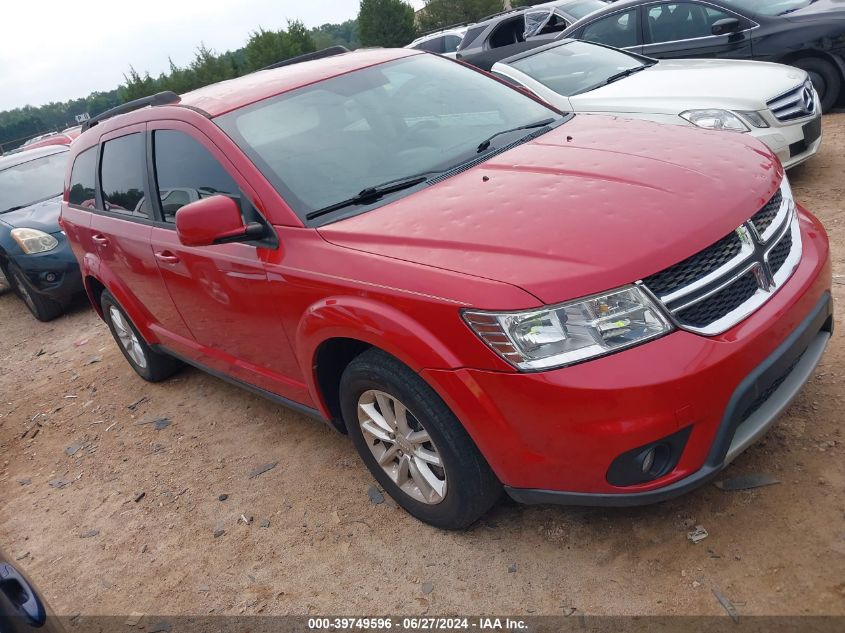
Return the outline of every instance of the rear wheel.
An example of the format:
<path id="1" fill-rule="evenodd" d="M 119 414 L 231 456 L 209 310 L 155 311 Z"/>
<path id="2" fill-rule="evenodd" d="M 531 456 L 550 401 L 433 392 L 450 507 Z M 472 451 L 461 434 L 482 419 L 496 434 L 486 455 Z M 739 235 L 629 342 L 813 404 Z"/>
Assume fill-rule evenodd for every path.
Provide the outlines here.
<path id="1" fill-rule="evenodd" d="M 8 282 L 36 319 L 43 322 L 55 319 L 64 312 L 64 306 L 58 301 L 49 298 L 36 291 L 24 273 L 16 266 L 10 263 L 8 270 Z"/>
<path id="2" fill-rule="evenodd" d="M 806 71 L 819 95 L 823 112 L 829 111 L 838 101 L 840 94 L 842 82 L 840 75 L 836 67 L 830 62 L 824 59 L 814 57 L 796 60 L 793 65 Z"/>
<path id="3" fill-rule="evenodd" d="M 381 486 L 408 512 L 424 522 L 444 529 L 461 529 L 475 522 L 496 502 L 501 492 L 501 486 L 486 461 L 453 413 L 425 381 L 398 360 L 379 350 L 372 349 L 355 358 L 342 374 L 340 389 L 341 408 L 348 431 L 362 459 Z"/>
<path id="4" fill-rule="evenodd" d="M 180 361 L 168 355 L 157 352 L 148 345 L 124 311 L 108 291 L 103 291 L 101 298 L 101 305 L 104 318 L 123 355 L 138 375 L 150 382 L 159 382 L 167 378 L 177 371 L 183 365 Z"/>

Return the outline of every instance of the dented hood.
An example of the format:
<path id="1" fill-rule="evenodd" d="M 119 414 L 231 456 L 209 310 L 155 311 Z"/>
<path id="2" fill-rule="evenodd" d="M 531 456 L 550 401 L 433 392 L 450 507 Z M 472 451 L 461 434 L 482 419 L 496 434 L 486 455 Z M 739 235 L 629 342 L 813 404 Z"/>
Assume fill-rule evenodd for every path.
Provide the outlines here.
<path id="1" fill-rule="evenodd" d="M 783 173 L 779 162 L 764 145 L 745 135 L 657 124 L 596 115 L 578 115 L 564 125 L 451 178 L 372 211 L 319 228 L 323 238 L 336 245 L 512 284 L 525 290 L 547 304 L 587 295 L 641 279 L 691 255 L 728 234 L 766 203 L 779 185 Z M 486 307 L 500 307 L 493 296 Z"/>

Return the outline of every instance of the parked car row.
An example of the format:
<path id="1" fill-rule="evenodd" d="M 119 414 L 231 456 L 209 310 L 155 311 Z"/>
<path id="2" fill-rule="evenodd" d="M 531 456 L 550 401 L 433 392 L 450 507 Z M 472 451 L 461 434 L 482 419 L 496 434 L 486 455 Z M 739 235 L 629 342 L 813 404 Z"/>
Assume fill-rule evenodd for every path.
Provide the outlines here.
<path id="1" fill-rule="evenodd" d="M 188 363 L 327 423 L 350 437 L 376 481 L 412 515 L 439 528 L 463 528 L 482 516 L 504 491 L 519 502 L 630 506 L 667 499 L 693 489 L 715 476 L 769 428 L 811 375 L 827 345 L 833 326 L 830 253 L 824 227 L 794 199 L 784 167 L 805 160 L 818 148 L 821 103 L 805 71 L 760 62 L 662 61 L 597 44 L 566 39 L 499 45 L 455 61 L 417 50 L 322 51 L 188 94 L 162 93 L 121 106 L 91 119 L 70 147 L 31 150 L 0 161 L 0 262 L 17 292 L 37 317 L 51 316 L 54 283 L 69 293 L 82 287 L 130 366 L 145 380 L 157 383 Z M 811 95 L 813 109 L 781 120 L 765 91 L 787 93 L 798 86 Z M 532 27 L 541 36 L 555 17 L 579 2 L 557 3 Z"/>

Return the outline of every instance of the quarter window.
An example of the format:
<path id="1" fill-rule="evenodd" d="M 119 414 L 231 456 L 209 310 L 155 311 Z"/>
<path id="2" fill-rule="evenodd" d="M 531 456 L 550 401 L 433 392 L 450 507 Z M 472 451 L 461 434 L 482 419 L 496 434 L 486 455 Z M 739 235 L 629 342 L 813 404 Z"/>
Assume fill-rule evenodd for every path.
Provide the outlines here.
<path id="1" fill-rule="evenodd" d="M 640 44 L 639 30 L 638 7 L 634 9 L 614 14 L 598 20 L 587 25 L 581 33 L 580 39 L 620 48 L 636 46 Z"/>
<path id="2" fill-rule="evenodd" d="M 145 162 L 145 145 L 143 135 L 139 133 L 134 133 L 108 141 L 103 144 L 101 164 L 101 186 L 106 211 L 121 215 L 142 218 L 149 218 L 149 206 L 144 194 Z"/>
<path id="3" fill-rule="evenodd" d="M 175 214 L 183 205 L 214 195 L 225 195 L 240 201 L 239 188 L 234 180 L 214 157 L 197 141 L 183 132 L 172 130 L 158 130 L 153 133 L 153 143 L 159 199 L 161 203 L 164 220 L 171 223 L 175 222 Z"/>
<path id="4" fill-rule="evenodd" d="M 95 204 L 96 145 L 82 152 L 76 158 L 72 167 L 69 197 L 69 203 L 86 208 L 93 208 Z"/>
<path id="5" fill-rule="evenodd" d="M 713 7 L 708 7 L 692 2 L 679 2 L 675 3 L 664 3 L 650 7 L 647 12 L 647 21 L 652 43 L 659 43 L 712 36 L 712 26 L 715 22 L 727 18 L 736 17 Z"/>

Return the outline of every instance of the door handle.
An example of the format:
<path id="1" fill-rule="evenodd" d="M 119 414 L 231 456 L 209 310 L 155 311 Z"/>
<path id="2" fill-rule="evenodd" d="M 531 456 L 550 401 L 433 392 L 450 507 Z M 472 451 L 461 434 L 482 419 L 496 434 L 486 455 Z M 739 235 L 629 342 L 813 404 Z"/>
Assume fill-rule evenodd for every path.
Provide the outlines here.
<path id="1" fill-rule="evenodd" d="M 109 239 L 104 236 L 100 234 L 94 234 L 91 239 L 97 244 L 104 247 L 109 244 Z"/>
<path id="2" fill-rule="evenodd" d="M 155 252 L 155 256 L 160 262 L 171 265 L 179 263 L 179 257 L 169 251 L 165 250 L 166 251 Z"/>

